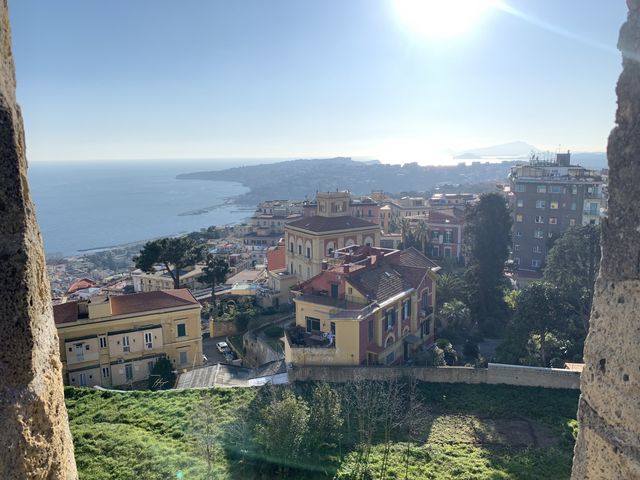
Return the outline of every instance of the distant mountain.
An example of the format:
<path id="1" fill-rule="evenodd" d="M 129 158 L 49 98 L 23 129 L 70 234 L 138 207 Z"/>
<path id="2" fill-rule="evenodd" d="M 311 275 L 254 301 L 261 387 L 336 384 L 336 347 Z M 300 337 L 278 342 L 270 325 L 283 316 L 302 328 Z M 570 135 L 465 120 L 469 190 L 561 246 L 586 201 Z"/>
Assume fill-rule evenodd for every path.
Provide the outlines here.
<path id="1" fill-rule="evenodd" d="M 512 162 L 493 163 L 485 162 L 470 166 L 461 165 L 451 166 L 421 166 L 416 163 L 401 165 L 382 164 L 378 162 L 361 162 L 343 157 L 326 159 L 297 160 L 251 166 L 237 167 L 224 170 L 188 173 L 178 175 L 177 179 L 190 179 L 239 182 L 250 188 L 249 192 L 236 199 L 239 203 L 253 205 L 263 200 L 277 198 L 289 198 L 293 199 L 314 198 L 317 191 L 329 191 L 349 189 L 356 195 L 369 194 L 373 189 L 393 193 L 413 191 L 424 192 L 442 184 L 457 185 L 474 185 L 473 191 L 495 189 L 495 184 L 505 181 Z"/>
<path id="2" fill-rule="evenodd" d="M 506 157 L 517 158 L 528 157 L 532 150 L 538 151 L 538 149 L 534 146 L 522 141 L 516 141 L 498 145 L 468 150 L 461 154 L 453 157 L 457 159 L 464 159 L 490 157 Z"/>
<path id="3" fill-rule="evenodd" d="M 571 163 L 575 165 L 580 165 L 585 167 L 599 169 L 608 167 L 608 162 L 606 152 L 571 152 Z"/>

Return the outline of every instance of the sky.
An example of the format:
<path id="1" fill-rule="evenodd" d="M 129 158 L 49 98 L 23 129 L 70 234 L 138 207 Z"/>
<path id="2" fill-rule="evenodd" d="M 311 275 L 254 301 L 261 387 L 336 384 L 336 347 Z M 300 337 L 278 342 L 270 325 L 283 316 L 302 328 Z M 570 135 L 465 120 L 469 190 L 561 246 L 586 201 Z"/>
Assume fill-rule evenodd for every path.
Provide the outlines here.
<path id="1" fill-rule="evenodd" d="M 616 46 L 618 31 L 626 15 L 625 0 L 298 0 L 55 0 L 9 0 L 19 99 L 23 110 L 30 161 L 214 158 L 315 158 L 337 156 L 379 159 L 390 164 L 416 161 L 422 164 L 443 163 L 453 152 L 520 140 L 548 150 L 603 151 L 615 116 L 615 83 L 622 67 Z M 470 1 L 492 3 L 480 11 L 472 7 Z M 453 5 L 453 11 L 443 11 L 443 5 Z"/>

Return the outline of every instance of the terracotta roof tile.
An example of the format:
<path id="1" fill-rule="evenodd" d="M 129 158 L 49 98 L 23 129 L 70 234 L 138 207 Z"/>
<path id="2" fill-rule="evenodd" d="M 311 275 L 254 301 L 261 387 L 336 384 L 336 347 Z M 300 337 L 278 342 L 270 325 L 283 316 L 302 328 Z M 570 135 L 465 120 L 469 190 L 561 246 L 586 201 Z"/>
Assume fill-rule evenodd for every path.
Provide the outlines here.
<path id="1" fill-rule="evenodd" d="M 112 314 L 117 315 L 133 313 L 192 305 L 199 305 L 199 302 L 196 300 L 188 289 L 179 289 L 177 290 L 166 290 L 119 296 L 114 296 L 110 297 Z"/>

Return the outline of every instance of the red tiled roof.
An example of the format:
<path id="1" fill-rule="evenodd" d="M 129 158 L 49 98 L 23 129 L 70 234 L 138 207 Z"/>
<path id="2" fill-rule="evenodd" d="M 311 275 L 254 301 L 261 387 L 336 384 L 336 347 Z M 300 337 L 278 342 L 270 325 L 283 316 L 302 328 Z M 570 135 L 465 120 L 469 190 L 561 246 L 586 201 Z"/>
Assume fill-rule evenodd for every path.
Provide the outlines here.
<path id="1" fill-rule="evenodd" d="M 356 217 L 350 216 L 326 217 L 315 215 L 316 216 L 304 217 L 287 224 L 287 227 L 293 227 L 315 232 L 355 229 L 367 227 L 372 227 L 379 228 L 379 226 L 371 222 Z"/>
<path id="2" fill-rule="evenodd" d="M 402 250 L 398 256 L 393 257 L 392 262 L 393 263 L 408 267 L 429 268 L 435 268 L 439 265 L 429 258 L 428 258 L 414 247 L 409 247 L 409 248 Z"/>
<path id="3" fill-rule="evenodd" d="M 199 305 L 199 302 L 196 300 L 188 289 L 179 289 L 177 290 L 165 290 L 128 295 L 118 296 L 114 296 L 110 297 L 112 314 L 117 315 L 133 313 L 170 308 L 192 305 Z"/>
<path id="4" fill-rule="evenodd" d="M 188 289 L 181 289 L 177 290 L 166 290 L 110 297 L 112 315 L 120 315 L 180 307 L 199 304 Z M 54 320 L 56 324 L 61 324 L 71 322 L 78 320 L 78 301 L 74 301 L 53 306 Z"/>
<path id="5" fill-rule="evenodd" d="M 91 280 L 86 278 L 81 278 L 83 279 L 76 280 L 69 288 L 67 292 L 67 293 L 71 294 L 83 289 L 94 287 L 98 284 Z"/>

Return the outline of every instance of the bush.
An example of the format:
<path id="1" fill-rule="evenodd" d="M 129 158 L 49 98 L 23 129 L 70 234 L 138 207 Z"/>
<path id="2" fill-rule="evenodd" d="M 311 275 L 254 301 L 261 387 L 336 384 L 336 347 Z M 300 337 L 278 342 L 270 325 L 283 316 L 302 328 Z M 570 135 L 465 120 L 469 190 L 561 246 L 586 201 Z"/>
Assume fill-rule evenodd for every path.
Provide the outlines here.
<path id="1" fill-rule="evenodd" d="M 444 338 L 440 338 L 435 341 L 436 346 L 443 350 L 449 345 L 451 345 L 451 343 L 448 339 Z"/>
<path id="2" fill-rule="evenodd" d="M 173 367 L 168 358 L 162 356 L 155 364 L 149 375 L 148 382 L 148 386 L 150 390 L 170 389 L 174 387 L 176 380 L 176 375 L 173 371 Z"/>
<path id="3" fill-rule="evenodd" d="M 555 357 L 550 360 L 550 366 L 553 368 L 564 368 L 565 362 L 564 360 L 558 357 Z"/>

